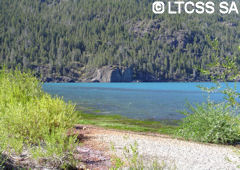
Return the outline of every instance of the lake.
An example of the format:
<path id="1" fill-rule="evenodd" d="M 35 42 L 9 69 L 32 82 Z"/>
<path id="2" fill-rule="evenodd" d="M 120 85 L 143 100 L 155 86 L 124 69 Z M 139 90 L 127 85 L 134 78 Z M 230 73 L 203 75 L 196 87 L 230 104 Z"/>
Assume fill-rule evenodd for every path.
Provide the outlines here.
<path id="1" fill-rule="evenodd" d="M 167 83 L 46 83 L 42 86 L 44 90 L 52 95 L 63 96 L 64 101 L 71 101 L 77 105 L 77 109 L 85 110 L 85 112 L 103 114 L 116 114 L 135 119 L 146 120 L 153 120 L 180 119 L 184 117 L 184 116 L 178 112 L 186 109 L 186 102 L 195 103 L 200 103 L 206 101 L 207 94 L 201 91 L 197 86 L 198 85 L 210 87 L 214 85 L 211 83 L 174 83 L 171 82 Z M 221 94 L 215 94 L 210 97 L 215 100 L 221 100 Z"/>

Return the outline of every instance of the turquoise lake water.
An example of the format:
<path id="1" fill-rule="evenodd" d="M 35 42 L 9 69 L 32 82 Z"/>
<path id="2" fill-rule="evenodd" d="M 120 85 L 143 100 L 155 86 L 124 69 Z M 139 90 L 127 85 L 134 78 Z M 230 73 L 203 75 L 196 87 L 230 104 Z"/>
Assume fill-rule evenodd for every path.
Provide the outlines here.
<path id="1" fill-rule="evenodd" d="M 145 120 L 182 119 L 184 116 L 178 112 L 186 108 L 186 102 L 195 103 L 200 103 L 206 101 L 207 94 L 201 91 L 197 86 L 198 85 L 209 87 L 215 85 L 211 83 L 174 83 L 169 83 L 45 83 L 43 86 L 43 90 L 53 95 L 63 96 L 64 100 L 68 101 L 70 100 L 77 105 L 77 108 L 83 108 L 90 112 L 98 110 L 99 114 L 116 114 L 131 118 Z M 210 97 L 216 101 L 221 100 L 222 96 L 221 94 L 214 94 Z"/>

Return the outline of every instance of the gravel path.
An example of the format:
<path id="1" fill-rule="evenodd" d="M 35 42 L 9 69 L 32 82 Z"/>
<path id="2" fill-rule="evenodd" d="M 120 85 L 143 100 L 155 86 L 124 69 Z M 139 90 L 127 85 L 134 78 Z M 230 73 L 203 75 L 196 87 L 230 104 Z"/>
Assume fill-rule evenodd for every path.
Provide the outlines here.
<path id="1" fill-rule="evenodd" d="M 88 135 L 96 142 L 104 144 L 109 149 L 113 143 L 115 147 L 117 155 L 122 155 L 124 147 L 134 143 L 136 141 L 138 145 L 138 149 L 139 153 L 143 158 L 143 160 L 152 160 L 156 159 L 161 163 L 163 160 L 167 165 L 166 169 L 194 170 L 209 170 L 207 169 L 231 170 L 238 169 L 240 162 L 240 152 L 238 155 L 236 152 L 236 148 L 229 146 L 225 146 L 209 144 L 202 144 L 174 139 L 167 136 L 161 135 L 156 136 L 152 135 L 143 135 L 135 133 L 129 132 L 124 132 L 109 130 L 97 129 Z M 108 152 L 111 154 L 113 154 L 110 148 Z"/>

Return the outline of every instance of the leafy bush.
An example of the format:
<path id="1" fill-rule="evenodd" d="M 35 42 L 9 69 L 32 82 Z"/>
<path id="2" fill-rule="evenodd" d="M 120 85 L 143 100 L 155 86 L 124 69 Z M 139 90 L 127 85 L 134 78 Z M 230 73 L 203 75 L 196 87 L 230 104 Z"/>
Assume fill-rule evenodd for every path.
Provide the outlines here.
<path id="1" fill-rule="evenodd" d="M 208 41 L 213 50 L 212 55 L 212 63 L 206 65 L 206 68 L 198 68 L 201 72 L 207 76 L 209 76 L 216 86 L 211 88 L 207 87 L 199 87 L 204 91 L 208 93 L 208 101 L 205 103 L 195 106 L 197 107 L 190 106 L 190 112 L 184 112 L 188 117 L 184 118 L 180 128 L 177 134 L 185 138 L 197 141 L 206 142 L 228 144 L 232 144 L 240 141 L 240 121 L 239 108 L 240 104 L 239 100 L 240 98 L 240 94 L 237 88 L 236 82 L 233 88 L 228 84 L 227 80 L 235 81 L 239 79 L 240 71 L 238 66 L 237 68 L 237 62 L 238 62 L 236 57 L 231 57 L 221 56 L 219 47 L 218 42 L 216 39 L 212 41 L 207 35 Z M 220 93 L 224 95 L 224 102 L 220 103 L 215 103 L 210 100 L 210 93 Z M 225 87 L 220 84 L 219 81 L 225 82 Z"/>
<path id="2" fill-rule="evenodd" d="M 71 151 L 76 137 L 67 137 L 67 130 L 73 127 L 77 119 L 74 110 L 74 106 L 70 103 L 66 103 L 60 98 L 53 98 L 48 94 L 44 93 L 41 88 L 41 85 L 37 79 L 30 73 L 23 73 L 18 70 L 12 71 L 4 69 L 0 71 L 0 147 L 1 151 L 6 151 L 10 153 L 16 153 L 20 154 L 24 148 L 30 148 L 33 156 L 38 157 L 42 157 L 42 156 L 54 158 L 55 157 L 59 158 L 63 157 L 66 153 Z"/>
<path id="3" fill-rule="evenodd" d="M 207 103 L 203 103 L 194 107 L 190 107 L 191 113 L 187 112 L 183 113 L 187 115 L 187 116 L 183 121 L 177 134 L 187 139 L 203 142 L 228 144 L 232 144 L 240 141 L 240 120 L 236 110 L 232 107 L 227 106 L 226 103 L 220 103 L 216 104 L 210 101 Z"/>

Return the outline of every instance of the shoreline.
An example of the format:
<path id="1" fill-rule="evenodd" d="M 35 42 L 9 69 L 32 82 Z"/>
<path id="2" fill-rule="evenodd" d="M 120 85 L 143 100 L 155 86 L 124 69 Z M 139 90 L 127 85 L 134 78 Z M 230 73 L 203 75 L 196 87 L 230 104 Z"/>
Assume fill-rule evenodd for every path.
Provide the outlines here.
<path id="1" fill-rule="evenodd" d="M 184 140 L 172 137 L 172 136 L 153 133 L 143 133 L 102 128 L 97 126 L 89 125 L 85 127 L 90 131 L 86 134 L 87 139 L 86 142 L 87 147 L 90 142 L 92 146 L 100 146 L 94 148 L 97 150 L 101 150 L 107 155 L 114 159 L 117 155 L 118 160 L 124 161 L 125 166 L 131 166 L 131 161 L 136 158 L 137 163 L 142 163 L 146 166 L 151 166 L 152 161 L 155 160 L 157 161 L 159 166 L 163 169 L 197 169 L 195 170 L 204 169 L 229 169 L 231 166 L 231 169 L 235 169 L 239 168 L 240 157 L 235 151 L 236 148 L 231 145 L 226 145 L 206 143 L 197 142 Z M 132 152 L 131 148 L 135 147 L 135 143 L 137 144 L 135 150 L 136 148 L 137 156 Z M 126 148 L 130 150 L 130 152 L 126 152 Z"/>
<path id="2" fill-rule="evenodd" d="M 110 83 L 130 83 L 128 84 L 135 83 L 214 83 L 214 81 L 208 80 L 210 81 L 205 80 L 199 81 L 186 81 L 178 80 L 180 81 L 170 80 L 164 81 L 166 80 L 162 81 L 139 81 L 123 82 L 99 82 L 83 81 L 40 81 L 43 83 L 91 83 L 95 84 Z M 218 81 L 221 83 L 227 83 L 225 82 L 232 83 L 240 82 L 240 80 L 238 81 Z"/>
<path id="3" fill-rule="evenodd" d="M 124 117 L 120 115 L 103 115 L 95 113 L 85 113 L 78 111 L 77 110 L 77 114 L 80 114 L 81 119 L 78 124 L 91 125 L 92 125 L 109 129 L 121 130 L 125 131 L 142 132 L 156 133 L 163 134 L 171 135 L 175 133 L 178 129 L 178 124 L 182 121 L 180 120 L 174 120 L 168 121 L 166 120 L 162 121 L 142 120 L 132 119 Z"/>
<path id="4" fill-rule="evenodd" d="M 121 168 L 134 166 L 131 161 L 135 161 L 143 164 L 142 166 L 147 167 L 151 169 L 152 163 L 157 163 L 157 168 L 166 169 L 186 170 L 191 169 L 195 170 L 206 169 L 230 169 L 238 169 L 240 166 L 240 155 L 236 152 L 239 146 L 216 144 L 197 142 L 184 140 L 180 138 L 176 138 L 172 135 L 147 132 L 129 131 L 109 128 L 92 125 L 79 124 L 75 126 L 75 133 L 80 135 L 81 145 L 77 146 L 74 156 L 76 160 L 81 160 L 77 168 L 90 169 L 101 169 L 106 170 L 115 167 L 116 165 L 114 161 L 119 160 L 124 161 Z M 9 168 L 22 168 L 27 165 L 33 168 L 50 168 L 51 163 L 41 166 L 29 157 L 27 152 L 23 155 L 17 156 L 13 155 L 9 157 L 4 165 Z M 132 151 L 136 149 L 137 156 Z M 130 152 L 126 151 L 129 149 Z"/>

